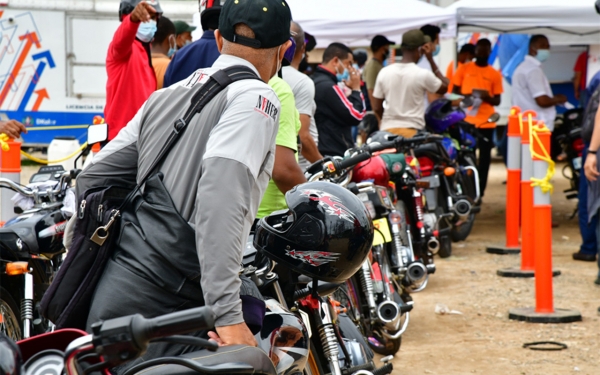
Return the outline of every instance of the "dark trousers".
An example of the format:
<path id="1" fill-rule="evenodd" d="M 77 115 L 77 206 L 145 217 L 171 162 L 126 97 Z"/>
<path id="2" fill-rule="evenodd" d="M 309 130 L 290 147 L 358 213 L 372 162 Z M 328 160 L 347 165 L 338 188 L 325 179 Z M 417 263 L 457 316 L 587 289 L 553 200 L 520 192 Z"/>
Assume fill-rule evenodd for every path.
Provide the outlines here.
<path id="1" fill-rule="evenodd" d="M 479 157 L 477 167 L 479 175 L 480 183 L 480 188 L 481 196 L 483 197 L 487 183 L 489 170 L 491 162 L 491 153 L 494 146 L 493 138 L 495 129 L 478 129 L 480 134 L 483 137 L 478 140 Z"/>
<path id="2" fill-rule="evenodd" d="M 586 254 L 595 255 L 598 251 L 598 243 L 596 233 L 596 229 L 598 226 L 598 215 L 595 215 L 588 225 L 588 211 L 587 207 L 588 201 L 588 182 L 583 172 L 581 170 L 578 197 L 578 213 L 579 225 L 582 238 L 582 243 L 579 252 Z M 587 154 L 588 145 L 583 149 L 582 161 L 585 161 Z"/>

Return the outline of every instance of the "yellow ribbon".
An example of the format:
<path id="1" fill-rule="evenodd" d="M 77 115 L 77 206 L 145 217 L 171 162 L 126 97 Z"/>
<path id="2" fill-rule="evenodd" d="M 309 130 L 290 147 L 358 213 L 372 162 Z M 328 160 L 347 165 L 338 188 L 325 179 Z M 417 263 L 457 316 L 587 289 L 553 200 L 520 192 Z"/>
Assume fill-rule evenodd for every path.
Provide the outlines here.
<path id="1" fill-rule="evenodd" d="M 553 193 L 553 184 L 550 182 L 555 173 L 555 163 L 549 155 L 548 150 L 546 150 L 537 133 L 542 132 L 549 132 L 549 129 L 541 122 L 537 123 L 544 127 L 532 127 L 532 118 L 530 114 L 529 118 L 530 138 L 530 149 L 532 156 L 548 163 L 546 175 L 540 179 L 532 177 L 531 180 L 531 187 L 539 187 L 544 194 Z M 535 142 L 541 147 L 539 147 L 544 153 L 540 155 L 534 151 L 533 142 Z"/>
<path id="2" fill-rule="evenodd" d="M 29 159 L 37 163 L 48 165 L 46 164 L 55 164 L 60 163 L 69 159 L 75 156 L 88 146 L 86 141 L 80 148 L 75 151 L 71 154 L 63 158 L 56 160 L 51 161 L 43 159 L 38 158 L 22 150 L 19 152 L 24 156 Z M 6 152 L 10 150 L 10 146 L 7 142 L 10 138 L 6 134 L 2 133 L 0 136 L 0 146 L 2 151 Z"/>

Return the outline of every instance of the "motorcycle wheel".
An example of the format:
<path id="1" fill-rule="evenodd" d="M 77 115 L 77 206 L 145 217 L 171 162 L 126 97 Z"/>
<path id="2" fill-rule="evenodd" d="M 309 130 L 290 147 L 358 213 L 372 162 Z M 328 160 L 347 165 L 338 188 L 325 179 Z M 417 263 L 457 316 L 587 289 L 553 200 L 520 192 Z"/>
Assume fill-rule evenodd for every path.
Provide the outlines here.
<path id="1" fill-rule="evenodd" d="M 443 235 L 438 238 L 440 244 L 439 249 L 437 254 L 442 258 L 446 258 L 452 256 L 452 238 L 448 235 Z M 447 228 L 451 224 L 445 219 L 441 219 L 439 222 L 439 230 Z M 444 213 L 442 208 L 438 207 L 436 210 L 437 217 L 439 217 Z"/>
<path id="2" fill-rule="evenodd" d="M 466 240 L 470 233 L 473 227 L 475 218 L 475 214 L 471 213 L 469 216 L 467 221 L 458 226 L 454 226 L 451 231 L 450 235 L 452 242 L 458 242 Z"/>
<path id="3" fill-rule="evenodd" d="M 20 317 L 19 311 L 17 305 L 12 298 L 6 289 L 0 287 L 0 314 L 2 319 L 0 323 L 0 332 L 5 334 L 15 342 L 21 340 L 22 336 L 19 317 Z"/>

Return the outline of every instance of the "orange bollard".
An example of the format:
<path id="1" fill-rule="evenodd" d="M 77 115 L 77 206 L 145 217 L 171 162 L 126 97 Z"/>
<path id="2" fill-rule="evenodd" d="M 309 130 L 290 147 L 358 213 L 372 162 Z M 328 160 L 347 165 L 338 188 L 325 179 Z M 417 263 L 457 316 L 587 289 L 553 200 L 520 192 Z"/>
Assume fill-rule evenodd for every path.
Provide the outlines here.
<path id="1" fill-rule="evenodd" d="M 15 142 L 12 138 L 5 142 L 8 146 L 8 150 L 2 150 L 0 156 L 0 177 L 5 178 L 17 183 L 20 183 L 21 164 L 20 151 L 21 143 Z M 4 223 L 14 217 L 14 206 L 11 199 L 14 194 L 15 193 L 8 189 L 0 189 L 0 222 Z"/>
<path id="2" fill-rule="evenodd" d="M 533 189 L 533 203 L 532 218 L 536 224 L 532 236 L 534 244 L 535 267 L 535 282 L 536 304 L 535 308 L 526 308 L 510 309 L 509 318 L 528 322 L 549 323 L 567 323 L 581 320 L 581 314 L 576 310 L 554 309 L 553 296 L 552 242 L 552 211 L 550 197 L 552 190 L 550 179 L 554 173 L 554 164 L 549 156 L 551 132 L 542 122 L 530 128 L 530 136 L 532 160 L 532 176 L 529 182 Z"/>
<path id="3" fill-rule="evenodd" d="M 507 160 L 506 206 L 506 217 L 505 221 L 506 231 L 506 242 L 505 246 L 489 246 L 485 249 L 488 253 L 499 254 L 518 254 L 520 251 L 519 233 L 520 221 L 520 192 L 521 170 L 521 127 L 519 121 L 520 107 L 512 107 L 508 120 L 507 139 L 508 137 Z M 498 271 L 500 276 L 505 276 Z"/>
<path id="4" fill-rule="evenodd" d="M 550 199 L 550 191 L 544 192 L 541 186 L 535 186 L 534 191 L 533 219 L 536 225 L 536 229 L 533 234 L 533 240 L 535 244 L 535 273 L 536 307 L 535 311 L 538 313 L 554 313 L 552 275 L 552 209 Z M 532 130 L 539 140 L 532 142 L 533 156 L 533 179 L 540 180 L 546 176 L 549 167 L 548 162 L 540 156 L 549 155 L 550 145 L 551 133 L 544 125 L 538 125 Z"/>
<path id="5" fill-rule="evenodd" d="M 533 189 L 531 186 L 531 178 L 533 175 L 533 166 L 530 148 L 530 136 L 531 128 L 537 124 L 537 120 L 532 119 L 538 115 L 533 111 L 526 111 L 520 119 L 521 125 L 522 162 L 521 177 L 521 265 L 520 269 L 527 272 L 527 277 L 534 277 L 535 256 L 533 246 Z"/>

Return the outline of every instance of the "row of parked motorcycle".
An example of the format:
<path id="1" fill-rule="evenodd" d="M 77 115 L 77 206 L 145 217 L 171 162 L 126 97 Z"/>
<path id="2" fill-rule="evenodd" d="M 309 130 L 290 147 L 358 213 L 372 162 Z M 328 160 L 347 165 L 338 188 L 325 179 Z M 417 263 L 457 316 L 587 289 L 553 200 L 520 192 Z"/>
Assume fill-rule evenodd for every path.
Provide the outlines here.
<path id="1" fill-rule="evenodd" d="M 73 329 L 58 329 L 40 314 L 39 304 L 64 258 L 63 234 L 68 220 L 78 206 L 68 191 L 80 170 L 65 171 L 61 166 L 44 166 L 32 177 L 28 187 L 0 178 L 0 187 L 12 189 L 31 202 L 25 209 L 15 208 L 17 215 L 0 228 L 0 331 L 9 339 L 0 339 L 0 359 L 10 346 L 14 362 L 0 363 L 2 374 L 107 374 L 108 369 L 127 363 L 142 355 L 151 342 L 162 341 L 185 343 L 204 350 L 177 357 L 165 357 L 133 366 L 125 374 L 167 374 L 371 374 L 380 375 L 392 373 L 391 357 L 400 349 L 403 334 L 409 326 L 410 313 L 415 306 L 411 295 L 426 289 L 429 278 L 436 270 L 434 258 L 451 256 L 453 242 L 465 240 L 470 233 L 481 202 L 475 152 L 480 137 L 475 127 L 464 121 L 465 115 L 461 107 L 445 98 L 431 104 L 427 112 L 427 130 L 408 140 L 383 131 L 369 134 L 365 144 L 348 150 L 344 158 L 326 158 L 315 163 L 306 171 L 309 189 L 298 187 L 286 196 L 290 211 L 271 216 L 252 233 L 244 253 L 242 274 L 257 285 L 264 297 L 267 310 L 262 327 L 256 335 L 259 348 L 219 347 L 213 342 L 184 334 L 211 328 L 214 320 L 209 306 L 158 317 L 131 316 L 96 323 L 91 334 Z M 276 236 L 291 225 L 298 210 L 312 201 L 324 202 L 323 206 L 343 219 L 346 208 L 330 193 L 341 190 L 352 192 L 360 207 L 353 210 L 367 210 L 373 241 L 361 257 L 323 251 L 299 251 L 281 242 L 281 252 L 299 261 L 290 263 L 262 249 L 282 239 Z M 359 224 L 340 219 L 333 231 L 360 234 Z M 95 124 L 88 137 L 88 146 L 105 140 L 106 134 Z M 330 246 L 336 241 L 349 248 L 348 240 L 324 230 Z M 311 233 L 311 222 L 307 219 L 297 236 L 301 237 Z M 383 363 L 375 363 L 373 352 L 384 355 Z M 20 373 L 19 361 L 25 363 Z M 497 114 L 488 120 L 497 121 Z"/>

